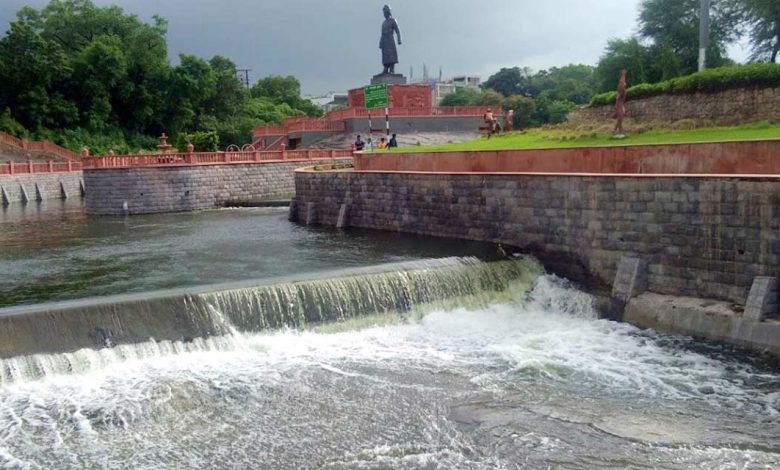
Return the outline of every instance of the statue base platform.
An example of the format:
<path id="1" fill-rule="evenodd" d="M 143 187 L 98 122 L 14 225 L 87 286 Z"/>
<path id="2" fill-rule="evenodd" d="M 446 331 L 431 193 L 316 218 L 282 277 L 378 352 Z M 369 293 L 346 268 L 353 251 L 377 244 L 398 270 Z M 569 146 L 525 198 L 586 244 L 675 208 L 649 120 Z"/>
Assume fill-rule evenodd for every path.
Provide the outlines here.
<path id="1" fill-rule="evenodd" d="M 401 74 L 379 74 L 374 76 L 371 80 L 371 85 L 385 84 L 390 85 L 407 85 L 407 78 Z"/>

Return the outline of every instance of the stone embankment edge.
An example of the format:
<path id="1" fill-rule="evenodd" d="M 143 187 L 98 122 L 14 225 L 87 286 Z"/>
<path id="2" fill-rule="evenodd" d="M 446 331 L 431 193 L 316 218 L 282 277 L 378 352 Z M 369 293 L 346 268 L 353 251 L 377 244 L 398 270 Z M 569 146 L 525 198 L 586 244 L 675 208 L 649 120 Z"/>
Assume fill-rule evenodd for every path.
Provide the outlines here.
<path id="1" fill-rule="evenodd" d="M 307 224 L 360 227 L 502 243 L 517 246 L 540 257 L 547 267 L 602 293 L 617 275 L 618 262 L 627 256 L 644 258 L 648 290 L 666 300 L 655 305 L 644 303 L 643 290 L 632 293 L 619 307 L 617 317 L 636 325 L 721 342 L 780 355 L 780 323 L 772 319 L 756 321 L 727 306 L 746 303 L 747 290 L 759 275 L 777 276 L 780 265 L 780 242 L 776 228 L 780 227 L 780 191 L 777 187 L 777 176 L 691 175 L 635 175 L 529 174 L 464 174 L 365 172 L 318 173 L 304 168 L 296 171 L 296 197 L 291 204 L 291 218 Z M 725 307 L 718 313 L 688 302 L 682 310 L 675 301 L 686 296 L 698 298 L 699 306 L 719 302 Z M 509 218 L 497 227 L 494 222 L 507 214 Z M 501 184 L 483 186 L 491 180 Z M 691 313 L 681 317 L 677 310 Z"/>
<path id="2" fill-rule="evenodd" d="M 69 172 L 29 174 L 0 176 L 0 206 L 20 203 L 81 197 L 85 194 L 81 171 Z"/>
<path id="3" fill-rule="evenodd" d="M 205 165 L 160 166 L 131 168 L 108 168 L 88 169 L 84 171 L 84 180 L 87 188 L 86 207 L 87 213 L 93 215 L 128 215 L 202 210 L 223 207 L 228 203 L 247 202 L 286 197 L 294 193 L 294 169 L 304 166 L 353 162 L 348 158 L 305 160 Z"/>

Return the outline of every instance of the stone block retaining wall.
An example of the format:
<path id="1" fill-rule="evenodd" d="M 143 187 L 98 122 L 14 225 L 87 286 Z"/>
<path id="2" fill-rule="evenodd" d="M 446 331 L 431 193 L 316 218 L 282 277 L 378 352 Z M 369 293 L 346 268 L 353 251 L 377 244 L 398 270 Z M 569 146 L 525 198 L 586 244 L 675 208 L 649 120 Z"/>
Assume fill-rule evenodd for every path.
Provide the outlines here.
<path id="1" fill-rule="evenodd" d="M 735 89 L 714 93 L 700 93 L 680 95 L 664 95 L 628 101 L 626 105 L 628 118 L 638 122 L 658 121 L 671 122 L 687 119 L 709 120 L 715 123 L 732 124 L 770 120 L 775 121 L 780 120 L 780 86 L 774 87 Z M 605 105 L 574 110 L 568 114 L 568 121 L 574 125 L 585 124 L 596 124 L 614 119 L 614 105 Z"/>
<path id="2" fill-rule="evenodd" d="M 82 172 L 78 172 L 44 173 L 0 176 L 0 205 L 4 204 L 3 197 L 4 192 L 10 204 L 23 202 L 23 192 L 25 192 L 29 201 L 35 201 L 39 195 L 41 200 L 62 198 L 62 187 L 68 197 L 82 197 Z M 36 192 L 37 185 L 40 195 Z"/>
<path id="3" fill-rule="evenodd" d="M 165 167 L 94 169 L 84 170 L 84 179 L 87 190 L 86 209 L 89 214 L 102 215 L 136 214 L 198 210 L 220 207 L 229 201 L 251 201 L 279 197 L 287 197 L 294 192 L 294 179 L 293 172 L 296 168 L 320 164 L 352 162 L 351 158 L 345 159 L 314 161 L 307 160 L 236 164 L 229 164 Z"/>
<path id="4" fill-rule="evenodd" d="M 743 304 L 755 275 L 780 276 L 780 181 L 774 178 L 665 177 L 500 175 L 492 174 L 359 173 L 296 172 L 296 202 L 298 220 L 312 219 L 315 224 L 336 225 L 341 204 L 348 202 L 347 225 L 351 226 L 506 243 L 536 254 L 547 264 L 568 277 L 582 281 L 589 279 L 610 286 L 620 257 L 631 254 L 648 262 L 648 289 L 658 293 L 720 299 Z"/>

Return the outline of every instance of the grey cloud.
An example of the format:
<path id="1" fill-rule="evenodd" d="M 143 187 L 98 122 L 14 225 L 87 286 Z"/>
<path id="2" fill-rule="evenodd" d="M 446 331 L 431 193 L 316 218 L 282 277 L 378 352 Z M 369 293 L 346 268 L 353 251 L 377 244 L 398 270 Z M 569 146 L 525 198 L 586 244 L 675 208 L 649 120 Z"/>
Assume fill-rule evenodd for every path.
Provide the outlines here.
<path id="1" fill-rule="evenodd" d="M 183 52 L 207 58 L 219 54 L 229 57 L 241 67 L 251 68 L 253 78 L 274 74 L 295 74 L 301 81 L 305 92 L 317 93 L 363 86 L 373 74 L 381 71 L 378 41 L 384 1 L 362 0 L 220 0 L 95 0 L 99 5 L 117 4 L 147 20 L 157 13 L 169 20 L 169 50 L 172 60 Z M 575 62 L 595 64 L 609 37 L 625 37 L 635 29 L 638 0 L 490 0 L 394 0 L 390 4 L 401 27 L 404 43 L 399 49 L 400 63 L 396 70 L 408 74 L 411 65 L 420 74 L 424 62 L 433 75 L 442 67 L 445 75 L 476 74 L 485 78 L 503 66 L 529 66 L 536 69 Z M 0 25 L 6 25 L 22 5 L 39 8 L 46 4 L 45 0 L 0 0 Z"/>

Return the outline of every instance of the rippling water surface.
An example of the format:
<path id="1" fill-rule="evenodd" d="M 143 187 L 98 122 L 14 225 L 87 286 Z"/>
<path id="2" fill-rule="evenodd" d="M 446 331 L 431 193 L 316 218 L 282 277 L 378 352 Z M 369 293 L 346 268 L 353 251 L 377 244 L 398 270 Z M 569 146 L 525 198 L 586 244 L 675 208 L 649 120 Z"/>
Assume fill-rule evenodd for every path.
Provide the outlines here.
<path id="1" fill-rule="evenodd" d="M 66 202 L 47 201 L 37 204 L 0 206 L 0 307 L 15 305 L 191 286 L 312 272 L 431 257 L 472 255 L 495 256 L 495 249 L 489 245 L 373 231 L 350 230 L 349 232 L 306 228 L 287 222 L 287 209 L 229 209 L 186 213 L 146 215 L 129 217 L 86 217 L 80 199 L 71 199 Z"/>
<path id="2" fill-rule="evenodd" d="M 482 264 L 477 258 L 425 261 L 431 257 L 474 256 L 490 260 L 496 249 L 489 246 L 373 232 L 308 229 L 287 223 L 285 210 L 228 210 L 123 218 L 87 218 L 79 201 L 8 207 L 0 211 L 0 306 L 262 278 L 347 269 L 383 263 L 424 259 L 414 273 L 407 271 L 310 282 L 201 295 L 214 317 L 233 327 L 231 335 L 180 342 L 149 342 L 97 350 L 0 360 L 0 467 L 13 469 L 308 468 L 354 469 L 631 468 L 780 468 L 780 371 L 776 362 L 596 318 L 591 298 L 561 279 L 540 273 L 536 264 L 523 259 L 522 270 L 503 263 Z M 299 328 L 257 332 L 257 327 L 290 317 Z M 345 321 L 305 325 L 313 303 L 321 318 L 341 318 Z M 433 305 L 414 304 L 454 292 L 463 296 Z M 504 292 L 490 292 L 490 288 L 513 280 Z M 483 273 L 495 282 L 479 283 L 474 273 Z M 41 328 L 57 328 L 41 317 Z"/>
<path id="3" fill-rule="evenodd" d="M 187 344 L 152 343 L 100 351 L 83 350 L 70 358 L 77 371 L 11 383 L 0 388 L 0 464 L 10 468 L 319 468 L 350 469 L 413 468 L 776 468 L 780 463 L 780 374 L 768 364 L 679 338 L 658 335 L 625 325 L 596 319 L 590 298 L 556 277 L 542 276 L 536 280 L 530 293 L 477 308 L 457 307 L 402 315 L 390 314 L 297 330 L 235 335 Z"/>

